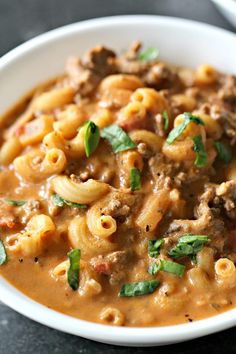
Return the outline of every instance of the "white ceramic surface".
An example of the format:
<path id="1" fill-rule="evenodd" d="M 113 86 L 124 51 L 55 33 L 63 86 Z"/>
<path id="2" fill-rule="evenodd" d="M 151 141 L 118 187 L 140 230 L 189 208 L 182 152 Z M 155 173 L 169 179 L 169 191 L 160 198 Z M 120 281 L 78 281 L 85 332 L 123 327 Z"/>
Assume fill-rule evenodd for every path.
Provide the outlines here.
<path id="1" fill-rule="evenodd" d="M 139 16 L 135 15 L 92 20 L 63 27 L 40 36 L 18 47 L 0 59 L 0 115 L 21 96 L 37 84 L 62 72 L 64 63 L 67 56 L 72 54 L 79 55 L 91 47 L 99 43 L 105 44 L 120 51 L 126 48 L 134 39 L 141 39 L 146 46 L 155 46 L 160 49 L 161 59 L 181 65 L 194 67 L 202 63 L 209 63 L 226 72 L 236 73 L 235 49 L 236 45 L 236 36 L 232 33 L 203 24 L 185 20 L 165 17 L 149 16 Z M 22 314 L 43 324 L 62 331 L 99 341 L 118 345 L 145 346 L 169 344 L 191 339 L 232 327 L 236 324 L 236 309 L 227 312 L 208 319 L 180 325 L 164 327 L 138 328 L 111 327 L 80 320 L 58 313 L 39 304 L 22 294 L 0 277 L 0 300 Z"/>
<path id="2" fill-rule="evenodd" d="M 221 13 L 225 16 L 232 25 L 236 28 L 236 0 L 211 0 L 217 7 Z M 236 52 L 236 49 L 235 50 Z"/>

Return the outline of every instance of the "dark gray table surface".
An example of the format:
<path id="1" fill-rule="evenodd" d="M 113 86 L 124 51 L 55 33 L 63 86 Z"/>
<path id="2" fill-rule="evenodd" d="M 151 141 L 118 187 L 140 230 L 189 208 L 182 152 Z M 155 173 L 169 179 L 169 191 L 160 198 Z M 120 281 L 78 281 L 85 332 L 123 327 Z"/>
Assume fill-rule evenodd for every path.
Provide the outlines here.
<path id="1" fill-rule="evenodd" d="M 0 0 L 0 56 L 21 43 L 41 33 L 60 26 L 74 22 L 96 17 L 126 14 L 152 14 L 173 16 L 197 20 L 218 26 L 230 30 L 234 30 L 217 11 L 210 1 L 204 0 L 77 0 Z M 110 346 L 94 342 L 56 331 L 41 325 L 22 316 L 0 303 L 0 354 L 42 354 L 63 354 L 78 353 L 85 354 L 94 353 L 98 354 L 106 352 L 110 354 L 132 353 L 189 354 L 225 354 L 236 353 L 236 337 L 234 337 L 235 329 L 230 329 L 223 332 L 180 344 L 155 348 L 129 348 Z"/>

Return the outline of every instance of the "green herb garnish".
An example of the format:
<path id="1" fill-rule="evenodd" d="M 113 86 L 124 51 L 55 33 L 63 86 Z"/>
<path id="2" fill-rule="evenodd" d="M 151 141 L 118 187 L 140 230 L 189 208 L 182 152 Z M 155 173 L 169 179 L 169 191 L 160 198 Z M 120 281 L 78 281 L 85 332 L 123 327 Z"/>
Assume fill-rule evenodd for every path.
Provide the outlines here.
<path id="1" fill-rule="evenodd" d="M 164 125 L 164 129 L 165 131 L 168 130 L 169 126 L 169 119 L 167 111 L 164 111 L 163 114 Z"/>
<path id="2" fill-rule="evenodd" d="M 55 206 L 64 207 L 65 205 L 78 208 L 87 208 L 87 205 L 83 204 L 76 203 L 68 201 L 63 198 L 57 194 L 53 194 L 51 198 L 53 203 Z"/>
<path id="3" fill-rule="evenodd" d="M 205 149 L 204 145 L 202 141 L 202 136 L 200 135 L 198 135 L 192 138 L 194 144 L 193 149 L 195 153 L 196 151 L 196 158 L 194 163 L 198 168 L 202 168 L 206 166 L 207 164 L 207 153 Z"/>
<path id="4" fill-rule="evenodd" d="M 185 112 L 184 114 L 184 118 L 183 122 L 174 128 L 169 134 L 166 141 L 168 144 L 172 144 L 183 132 L 186 128 L 190 122 L 194 122 L 196 124 L 200 125 L 204 125 L 204 123 L 200 117 L 195 116 L 188 112 Z"/>
<path id="5" fill-rule="evenodd" d="M 10 205 L 15 206 L 22 206 L 27 203 L 27 201 L 19 200 L 15 200 L 5 199 L 4 201 Z"/>
<path id="6" fill-rule="evenodd" d="M 159 55 L 159 50 L 157 48 L 153 48 L 151 47 L 149 48 L 148 48 L 140 52 L 139 56 L 138 54 L 138 59 L 142 61 L 151 61 L 157 59 Z"/>
<path id="7" fill-rule="evenodd" d="M 207 237 L 209 236 L 201 235 L 196 235 L 186 234 L 179 238 L 177 245 L 171 249 L 168 253 L 171 257 L 175 258 L 186 257 L 186 256 L 191 258 L 195 263 L 196 261 L 196 254 L 202 249 L 204 245 L 210 241 L 211 240 Z"/>
<path id="8" fill-rule="evenodd" d="M 99 143 L 100 137 L 100 132 L 98 127 L 94 122 L 90 121 L 89 121 L 84 124 L 85 133 L 84 131 L 84 144 L 86 156 L 89 157 L 96 149 Z"/>
<path id="9" fill-rule="evenodd" d="M 148 273 L 151 275 L 156 275 L 161 269 L 161 265 L 159 261 L 159 263 L 153 262 L 155 263 L 151 263 L 148 268 Z"/>
<path id="10" fill-rule="evenodd" d="M 225 163 L 229 163 L 232 159 L 232 154 L 230 150 L 222 143 L 218 141 L 215 141 L 214 144 L 214 146 L 218 154 L 219 158 L 225 162 Z"/>
<path id="11" fill-rule="evenodd" d="M 0 265 L 2 265 L 7 262 L 7 255 L 4 245 L 2 241 L 0 241 Z"/>
<path id="12" fill-rule="evenodd" d="M 181 264 L 171 261 L 163 259 L 161 259 L 160 262 L 160 270 L 166 272 L 171 273 L 179 277 L 182 277 L 184 273 L 185 269 L 185 266 Z"/>
<path id="13" fill-rule="evenodd" d="M 148 252 L 149 256 L 153 258 L 157 258 L 157 257 L 160 253 L 160 249 L 161 245 L 165 242 L 164 241 L 163 239 L 160 239 L 156 240 L 149 240 L 148 243 Z"/>
<path id="14" fill-rule="evenodd" d="M 105 128 L 101 131 L 101 137 L 107 139 L 111 145 L 114 152 L 116 153 L 127 150 L 132 149 L 136 147 L 136 145 L 125 131 L 117 125 L 113 124 Z"/>
<path id="15" fill-rule="evenodd" d="M 74 290 L 77 290 L 79 285 L 79 279 L 80 261 L 81 253 L 79 249 L 75 249 L 71 251 L 67 254 L 70 264 L 67 273 L 67 278 L 69 286 Z"/>
<path id="16" fill-rule="evenodd" d="M 129 283 L 123 285 L 120 291 L 119 296 L 122 297 L 129 297 L 140 296 L 153 293 L 160 284 L 160 281 L 156 279 L 157 280 L 153 280 L 147 281 L 149 280 L 144 281 Z"/>
<path id="17" fill-rule="evenodd" d="M 131 191 L 139 190 L 141 187 L 141 179 L 140 172 L 138 168 L 132 168 L 130 171 L 130 185 Z"/>

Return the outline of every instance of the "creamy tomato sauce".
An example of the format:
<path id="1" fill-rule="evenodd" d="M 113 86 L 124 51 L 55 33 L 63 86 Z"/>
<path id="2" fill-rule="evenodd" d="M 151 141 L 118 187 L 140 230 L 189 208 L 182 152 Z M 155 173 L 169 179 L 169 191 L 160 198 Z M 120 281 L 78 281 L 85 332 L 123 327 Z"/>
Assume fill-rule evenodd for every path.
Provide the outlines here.
<path id="1" fill-rule="evenodd" d="M 13 285 L 28 296 L 50 308 L 89 321 L 125 326 L 158 326 L 190 322 L 217 314 L 235 307 L 236 299 L 236 203 L 236 161 L 234 155 L 236 136 L 236 77 L 220 73 L 209 65 L 202 65 L 194 70 L 179 68 L 159 61 L 153 48 L 142 51 L 140 43 L 134 43 L 127 53 L 120 57 L 113 51 L 101 46 L 91 49 L 82 59 L 70 58 L 67 63 L 65 75 L 37 88 L 8 112 L 0 117 L 1 131 L 0 165 L 0 216 L 1 236 L 0 273 Z"/>

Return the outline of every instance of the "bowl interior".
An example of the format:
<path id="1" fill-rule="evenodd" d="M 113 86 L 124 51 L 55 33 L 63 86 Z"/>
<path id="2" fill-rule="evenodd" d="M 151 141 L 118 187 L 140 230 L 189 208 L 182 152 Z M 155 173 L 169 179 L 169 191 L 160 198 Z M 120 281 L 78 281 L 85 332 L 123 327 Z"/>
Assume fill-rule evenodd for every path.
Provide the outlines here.
<path id="1" fill-rule="evenodd" d="M 99 43 L 104 44 L 121 52 L 127 48 L 133 41 L 139 39 L 147 46 L 159 47 L 160 53 L 160 58 L 179 65 L 194 67 L 202 63 L 208 63 L 225 72 L 236 72 L 235 55 L 235 36 L 223 30 L 213 28 L 207 25 L 199 24 L 189 21 L 177 19 L 152 16 L 123 16 L 89 21 L 67 26 L 40 36 L 24 44 L 3 57 L 0 62 L 0 90 L 1 94 L 0 109 L 1 114 L 28 91 L 38 84 L 63 72 L 66 58 L 71 55 L 81 55 L 88 49 Z"/>
<path id="2" fill-rule="evenodd" d="M 99 43 L 104 44 L 121 52 L 127 48 L 131 42 L 137 39 L 141 40 L 146 46 L 158 47 L 160 51 L 160 58 L 179 65 L 194 67 L 202 63 L 208 63 L 225 72 L 236 73 L 235 51 L 236 39 L 234 35 L 222 30 L 206 25 L 178 19 L 150 16 L 123 16 L 89 21 L 67 26 L 38 37 L 17 48 L 0 59 L 0 90 L 1 94 L 0 107 L 0 115 L 24 94 L 38 84 L 63 72 L 65 60 L 70 55 L 80 55 L 88 49 Z M 86 322 L 56 312 L 36 303 L 20 293 L 0 277 L 0 299 L 21 313 L 46 325 L 71 333 L 108 343 L 128 345 L 151 345 L 172 343 L 193 338 L 229 327 L 236 323 L 236 310 L 230 311 L 215 318 L 211 318 L 193 323 L 175 326 L 156 328 L 115 328 Z"/>

